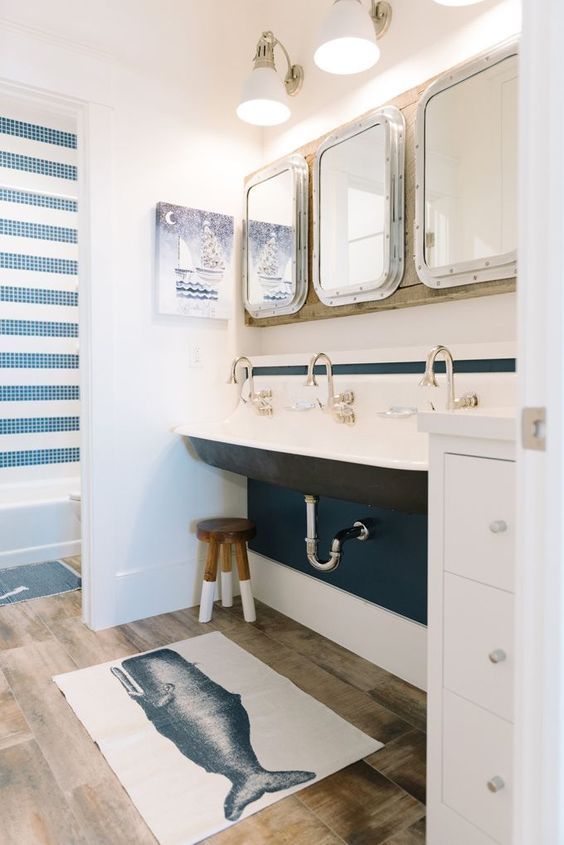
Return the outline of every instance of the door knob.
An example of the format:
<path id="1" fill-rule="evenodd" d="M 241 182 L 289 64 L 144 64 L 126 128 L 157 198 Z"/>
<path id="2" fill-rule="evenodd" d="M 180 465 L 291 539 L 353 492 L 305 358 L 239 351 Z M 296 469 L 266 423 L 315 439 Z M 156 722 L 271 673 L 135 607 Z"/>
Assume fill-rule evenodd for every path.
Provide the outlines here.
<path id="1" fill-rule="evenodd" d="M 490 661 L 494 664 L 496 664 L 506 660 L 507 656 L 506 652 L 502 649 L 494 649 L 488 656 Z"/>
<path id="2" fill-rule="evenodd" d="M 487 783 L 487 788 L 493 793 L 497 793 L 505 787 L 505 782 L 502 777 L 498 776 L 494 776 L 494 777 L 490 779 Z"/>
<path id="3" fill-rule="evenodd" d="M 489 528 L 491 532 L 495 534 L 507 532 L 508 528 L 507 523 L 503 520 L 498 520 L 490 523 Z"/>

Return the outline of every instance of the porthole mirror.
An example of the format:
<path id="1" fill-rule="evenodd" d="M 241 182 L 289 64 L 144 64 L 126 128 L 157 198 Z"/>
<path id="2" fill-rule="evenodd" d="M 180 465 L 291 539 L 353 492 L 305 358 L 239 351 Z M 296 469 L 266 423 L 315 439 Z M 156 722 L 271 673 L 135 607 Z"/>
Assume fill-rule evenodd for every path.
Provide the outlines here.
<path id="1" fill-rule="evenodd" d="M 416 136 L 416 266 L 421 281 L 431 288 L 448 287 L 514 277 L 516 273 L 517 223 L 518 54 L 516 41 L 496 48 L 440 78 L 425 92 L 418 106 Z"/>
<path id="2" fill-rule="evenodd" d="M 404 145 L 405 131 L 403 115 L 396 107 L 389 107 L 373 112 L 367 117 L 330 136 L 317 151 L 314 174 L 314 249 L 313 264 L 314 284 L 317 295 L 324 304 L 331 306 L 382 299 L 391 295 L 397 289 L 403 275 L 404 247 Z"/>
<path id="3" fill-rule="evenodd" d="M 292 314 L 301 309 L 307 294 L 307 233 L 308 167 L 303 155 L 293 155 L 259 172 L 245 182 L 245 211 L 243 241 L 243 297 L 246 310 L 255 318 Z"/>

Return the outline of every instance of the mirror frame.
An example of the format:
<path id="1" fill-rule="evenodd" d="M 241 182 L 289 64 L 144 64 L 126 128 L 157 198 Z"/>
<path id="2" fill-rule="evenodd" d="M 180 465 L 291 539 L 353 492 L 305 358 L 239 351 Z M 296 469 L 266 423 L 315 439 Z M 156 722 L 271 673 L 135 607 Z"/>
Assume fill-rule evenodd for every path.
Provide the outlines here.
<path id="1" fill-rule="evenodd" d="M 308 237 L 308 204 L 309 172 L 306 160 L 301 154 L 293 154 L 268 167 L 262 169 L 245 180 L 242 250 L 242 292 L 244 307 L 253 318 L 260 318 L 293 314 L 300 310 L 305 302 L 308 288 L 307 271 Z M 293 192 L 292 190 L 293 222 L 295 233 L 295 247 L 292 262 L 292 273 L 295 284 L 295 293 L 290 302 L 281 304 L 273 303 L 263 304 L 250 302 L 248 296 L 248 281 L 249 277 L 248 266 L 249 253 L 248 246 L 248 205 L 249 193 L 252 188 L 289 170 L 292 174 Z"/>
<path id="2" fill-rule="evenodd" d="M 416 208 L 415 231 L 415 259 L 417 274 L 422 283 L 431 288 L 444 288 L 516 277 L 517 273 L 517 250 L 478 260 L 474 260 L 433 268 L 426 263 L 425 250 L 425 124 L 426 109 L 429 101 L 439 93 L 448 89 L 508 58 L 519 55 L 519 39 L 513 38 L 500 44 L 441 76 L 427 88 L 418 104 L 416 119 L 416 191 L 415 204 Z"/>
<path id="3" fill-rule="evenodd" d="M 327 306 L 335 306 L 383 299 L 392 295 L 397 289 L 403 277 L 404 269 L 404 221 L 405 121 L 402 112 L 393 105 L 375 110 L 363 118 L 333 133 L 321 144 L 316 152 L 314 168 L 313 203 L 314 235 L 313 268 L 314 287 L 319 300 Z M 386 144 L 385 181 L 388 212 L 385 216 L 384 261 L 384 272 L 376 284 L 365 284 L 331 288 L 321 287 L 321 248 L 320 243 L 321 207 L 321 162 L 323 154 L 329 149 L 378 125 L 384 125 L 386 132 Z"/>

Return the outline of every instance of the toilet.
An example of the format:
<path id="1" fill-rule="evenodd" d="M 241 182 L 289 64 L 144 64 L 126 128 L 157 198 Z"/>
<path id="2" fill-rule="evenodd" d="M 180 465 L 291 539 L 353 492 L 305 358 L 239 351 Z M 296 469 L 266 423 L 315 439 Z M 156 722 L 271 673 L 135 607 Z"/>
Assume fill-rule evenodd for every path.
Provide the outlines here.
<path id="1" fill-rule="evenodd" d="M 79 524 L 81 523 L 81 494 L 80 490 L 75 490 L 70 492 L 69 496 L 69 500 L 72 508 L 73 514 Z"/>

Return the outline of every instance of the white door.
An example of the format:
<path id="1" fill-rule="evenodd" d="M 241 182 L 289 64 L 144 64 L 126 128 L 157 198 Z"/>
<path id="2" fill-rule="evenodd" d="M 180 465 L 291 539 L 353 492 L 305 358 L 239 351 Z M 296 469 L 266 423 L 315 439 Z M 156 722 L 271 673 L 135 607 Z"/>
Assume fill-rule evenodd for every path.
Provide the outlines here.
<path id="1" fill-rule="evenodd" d="M 517 609 L 516 628 L 518 651 L 516 702 L 516 787 L 514 845 L 560 845 L 564 842 L 564 583 L 563 570 L 564 488 L 563 433 L 564 359 L 564 0 L 530 0 L 524 3 L 521 61 L 520 168 L 519 309 L 519 371 L 521 408 L 541 406 L 546 409 L 546 451 L 521 449 L 519 456 L 519 545 L 516 587 Z"/>

